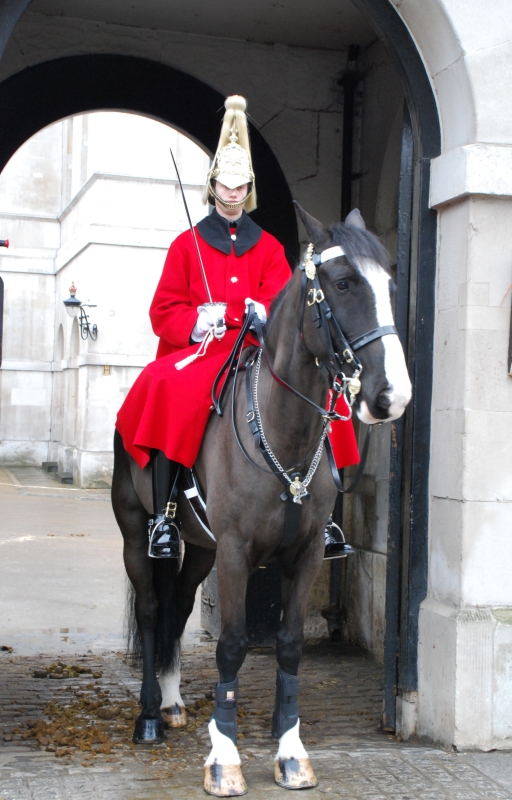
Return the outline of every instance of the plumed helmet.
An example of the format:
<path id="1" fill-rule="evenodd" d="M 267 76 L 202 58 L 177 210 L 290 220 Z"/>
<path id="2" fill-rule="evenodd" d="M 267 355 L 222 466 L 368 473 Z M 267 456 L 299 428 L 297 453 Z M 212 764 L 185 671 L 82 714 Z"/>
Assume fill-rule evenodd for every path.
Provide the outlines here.
<path id="1" fill-rule="evenodd" d="M 212 166 L 207 177 L 207 192 L 211 203 L 213 198 L 219 200 L 224 206 L 235 207 L 244 205 L 246 211 L 252 211 L 257 207 L 254 174 L 252 166 L 247 119 L 245 111 L 247 106 L 245 98 L 235 95 L 227 98 L 225 102 L 225 112 L 218 147 Z M 214 187 L 214 181 L 219 181 L 232 190 L 246 183 L 250 185 L 247 197 L 242 201 L 235 204 L 227 203 L 217 196 Z"/>

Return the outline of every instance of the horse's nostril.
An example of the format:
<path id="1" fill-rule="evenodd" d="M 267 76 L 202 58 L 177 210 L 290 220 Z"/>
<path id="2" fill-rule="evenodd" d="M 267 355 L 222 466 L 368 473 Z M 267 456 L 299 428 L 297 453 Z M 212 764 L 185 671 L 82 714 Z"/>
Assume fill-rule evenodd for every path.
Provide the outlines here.
<path id="1" fill-rule="evenodd" d="M 387 386 L 386 388 L 381 391 L 378 395 L 376 399 L 376 404 L 379 409 L 386 410 L 390 407 L 391 403 L 390 394 L 391 387 Z"/>

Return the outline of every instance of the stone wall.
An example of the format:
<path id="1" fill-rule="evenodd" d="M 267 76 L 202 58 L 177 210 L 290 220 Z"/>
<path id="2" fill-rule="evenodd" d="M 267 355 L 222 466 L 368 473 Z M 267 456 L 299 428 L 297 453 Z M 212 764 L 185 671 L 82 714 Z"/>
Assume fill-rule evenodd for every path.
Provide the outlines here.
<path id="1" fill-rule="evenodd" d="M 316 216 L 326 222 L 339 219 L 340 198 L 343 91 L 338 82 L 345 70 L 347 50 L 326 50 L 304 47 L 231 40 L 228 47 L 225 39 L 125 26 L 60 17 L 52 17 L 26 12 L 17 26 L 0 63 L 0 80 L 26 67 L 59 57 L 89 53 L 124 54 L 157 61 L 181 70 L 205 82 L 225 96 L 236 92 L 248 98 L 251 117 L 271 147 L 282 168 L 294 198 Z"/>

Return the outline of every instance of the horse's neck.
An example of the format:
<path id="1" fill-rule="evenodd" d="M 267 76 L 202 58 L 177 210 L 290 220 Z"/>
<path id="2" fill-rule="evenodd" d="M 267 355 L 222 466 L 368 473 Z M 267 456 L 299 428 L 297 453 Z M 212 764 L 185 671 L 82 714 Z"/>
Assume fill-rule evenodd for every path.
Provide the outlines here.
<path id="1" fill-rule="evenodd" d="M 305 347 L 299 335 L 300 303 L 300 275 L 298 269 L 291 280 L 290 286 L 282 302 L 271 321 L 266 338 L 266 343 L 274 372 L 295 389 L 321 407 L 325 407 L 327 392 L 327 385 L 314 361 L 314 357 Z M 303 453 L 305 447 L 309 448 L 321 431 L 322 423 L 321 415 L 303 400 L 279 385 L 270 375 L 268 368 L 262 358 L 261 381 L 261 392 L 263 403 L 262 414 L 263 420 L 267 419 L 275 431 L 284 432 L 291 447 L 299 448 Z"/>

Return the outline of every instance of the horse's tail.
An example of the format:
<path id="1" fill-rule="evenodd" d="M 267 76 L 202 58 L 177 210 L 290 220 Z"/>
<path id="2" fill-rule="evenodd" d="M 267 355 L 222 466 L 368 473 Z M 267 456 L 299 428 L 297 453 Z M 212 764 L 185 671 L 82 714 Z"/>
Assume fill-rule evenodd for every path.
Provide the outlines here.
<path id="1" fill-rule="evenodd" d="M 158 604 L 155 651 L 156 667 L 159 672 L 173 671 L 179 664 L 180 648 L 180 640 L 183 626 L 179 595 L 179 583 L 180 559 L 166 559 L 153 559 L 153 588 L 155 592 Z M 125 624 L 125 632 L 127 644 L 127 654 L 133 666 L 140 666 L 142 662 L 142 642 L 135 612 L 135 589 L 128 579 L 127 585 Z"/>

